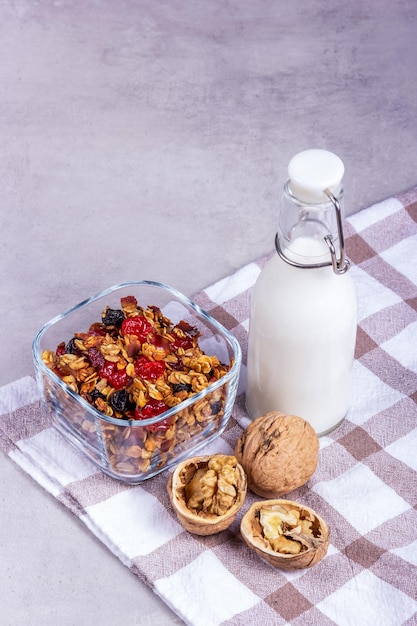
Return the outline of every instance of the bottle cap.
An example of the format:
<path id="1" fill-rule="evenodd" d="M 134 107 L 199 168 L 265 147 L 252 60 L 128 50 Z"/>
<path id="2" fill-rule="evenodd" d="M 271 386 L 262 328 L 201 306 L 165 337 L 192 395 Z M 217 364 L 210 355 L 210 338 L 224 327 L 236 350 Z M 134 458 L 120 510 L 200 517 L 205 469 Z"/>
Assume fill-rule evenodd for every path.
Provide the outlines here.
<path id="1" fill-rule="evenodd" d="M 339 191 L 344 172 L 344 165 L 340 158 L 335 154 L 326 150 L 318 149 L 309 149 L 296 154 L 291 160 L 288 166 L 288 171 L 290 182 L 290 186 L 293 193 L 297 198 L 306 203 L 320 203 L 324 201 L 328 201 L 328 197 L 325 195 L 324 190 L 330 190 L 336 197 Z"/>

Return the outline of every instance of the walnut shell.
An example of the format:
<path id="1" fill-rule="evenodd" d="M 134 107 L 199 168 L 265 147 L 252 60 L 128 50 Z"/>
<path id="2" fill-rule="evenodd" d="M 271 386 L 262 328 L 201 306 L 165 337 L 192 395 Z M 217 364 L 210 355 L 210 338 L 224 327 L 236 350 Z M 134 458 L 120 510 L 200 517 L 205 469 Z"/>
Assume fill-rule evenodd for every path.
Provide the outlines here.
<path id="1" fill-rule="evenodd" d="M 319 440 L 317 434 L 309 423 L 298 416 L 288 415 L 278 412 L 269 412 L 253 421 L 243 432 L 238 439 L 234 450 L 236 458 L 243 467 L 247 475 L 248 487 L 255 493 L 265 498 L 277 498 L 290 492 L 306 483 L 315 471 L 318 463 Z"/>
<path id="2" fill-rule="evenodd" d="M 254 551 L 262 558 L 277 568 L 285 570 L 299 569 L 311 567 L 318 563 L 327 553 L 330 537 L 330 532 L 327 524 L 313 509 L 293 501 L 276 499 L 255 502 L 243 516 L 240 527 L 242 537 L 250 549 Z M 264 536 L 260 516 L 261 511 L 270 510 L 278 506 L 289 512 L 294 510 L 299 512 L 301 518 L 312 520 L 311 524 L 312 536 L 308 537 L 302 534 L 295 533 L 290 539 L 299 537 L 303 544 L 302 549 L 298 554 L 286 554 L 275 551 L 269 542 Z"/>
<path id="3" fill-rule="evenodd" d="M 230 526 L 244 502 L 247 491 L 247 479 L 243 469 L 234 456 L 229 456 L 217 454 L 190 458 L 178 464 L 169 478 L 167 489 L 172 505 L 180 522 L 185 529 L 191 533 L 205 536 L 220 532 Z M 202 475 L 209 476 L 213 484 L 212 498 L 206 496 L 203 503 L 199 501 L 203 499 L 203 493 L 207 496 L 207 490 L 203 492 L 200 487 L 200 479 Z M 226 463 L 228 468 L 226 477 L 231 479 L 219 484 L 219 475 L 211 469 L 211 474 L 207 474 L 211 466 L 220 467 Z"/>

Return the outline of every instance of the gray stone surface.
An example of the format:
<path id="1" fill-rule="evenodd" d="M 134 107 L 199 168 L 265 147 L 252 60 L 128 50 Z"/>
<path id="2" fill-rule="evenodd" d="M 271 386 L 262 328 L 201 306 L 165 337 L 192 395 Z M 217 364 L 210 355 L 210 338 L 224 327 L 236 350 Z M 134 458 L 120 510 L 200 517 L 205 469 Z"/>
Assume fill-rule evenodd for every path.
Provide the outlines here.
<path id="1" fill-rule="evenodd" d="M 346 207 L 348 214 L 417 184 L 416 161 L 417 153 L 416 4 L 415 0 L 353 0 L 349 2 L 262 0 L 197 1 L 1 0 L 0 5 L 0 112 L 1 352 L 0 385 L 32 373 L 31 342 L 37 330 L 51 317 L 110 285 L 135 278 L 163 281 L 190 295 L 272 249 L 277 207 L 288 161 L 297 151 L 315 146 L 336 151 L 345 162 Z M 174 624 L 180 621 L 67 512 L 2 454 L 0 458 L 0 576 L 2 583 L 2 625 L 39 626 L 99 624 Z"/>

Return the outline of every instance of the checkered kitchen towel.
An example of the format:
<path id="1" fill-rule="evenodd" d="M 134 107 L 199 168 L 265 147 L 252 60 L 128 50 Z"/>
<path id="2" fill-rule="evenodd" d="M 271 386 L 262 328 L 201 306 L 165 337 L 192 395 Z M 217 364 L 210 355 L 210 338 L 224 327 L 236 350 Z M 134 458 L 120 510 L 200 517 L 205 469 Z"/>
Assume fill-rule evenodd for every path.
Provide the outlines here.
<path id="1" fill-rule="evenodd" d="M 332 542 L 326 557 L 313 568 L 294 572 L 277 571 L 249 550 L 238 535 L 241 516 L 256 498 L 249 493 L 243 510 L 230 529 L 212 537 L 196 537 L 185 532 L 174 517 L 166 493 L 167 471 L 135 488 L 115 481 L 99 472 L 51 428 L 39 400 L 34 380 L 30 376 L 0 389 L 0 446 L 11 458 L 76 515 L 127 567 L 158 594 L 186 623 L 195 626 L 242 625 L 376 626 L 417 625 L 417 215 L 417 189 L 373 206 L 349 218 L 346 225 L 347 245 L 359 299 L 359 328 L 349 416 L 340 427 L 321 440 L 319 467 L 308 483 L 288 496 L 314 508 L 329 522 Z M 235 333 L 246 355 L 250 291 L 266 259 L 250 264 L 198 294 L 195 300 Z M 231 453 L 238 435 L 247 421 L 243 401 L 245 370 L 243 366 L 240 391 L 228 429 L 204 451 Z"/>

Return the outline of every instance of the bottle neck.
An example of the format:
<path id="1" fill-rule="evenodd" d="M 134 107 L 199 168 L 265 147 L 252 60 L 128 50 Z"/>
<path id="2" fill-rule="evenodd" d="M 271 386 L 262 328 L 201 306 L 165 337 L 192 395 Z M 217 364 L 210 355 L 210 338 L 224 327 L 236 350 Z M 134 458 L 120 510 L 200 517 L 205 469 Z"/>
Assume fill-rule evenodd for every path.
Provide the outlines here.
<path id="1" fill-rule="evenodd" d="M 340 274 L 345 273 L 350 265 L 345 257 L 342 221 L 343 201 L 343 189 L 341 185 L 336 196 L 326 189 L 325 196 L 328 200 L 315 203 L 306 203 L 295 196 L 288 180 L 284 187 L 282 203 L 279 219 L 278 229 L 275 241 L 277 252 L 282 259 L 291 265 L 306 269 L 332 266 L 335 273 Z"/>

